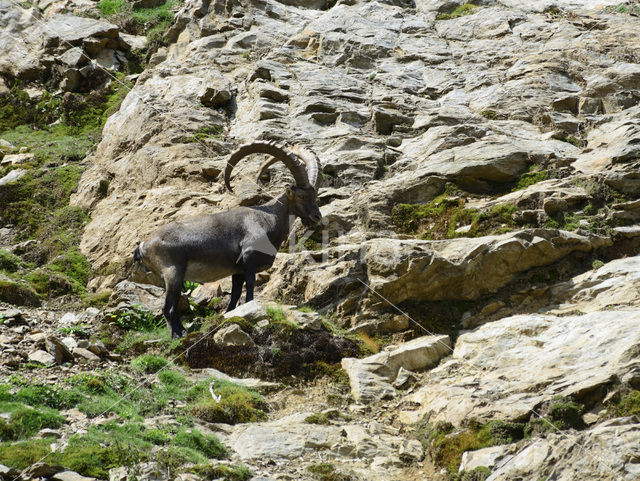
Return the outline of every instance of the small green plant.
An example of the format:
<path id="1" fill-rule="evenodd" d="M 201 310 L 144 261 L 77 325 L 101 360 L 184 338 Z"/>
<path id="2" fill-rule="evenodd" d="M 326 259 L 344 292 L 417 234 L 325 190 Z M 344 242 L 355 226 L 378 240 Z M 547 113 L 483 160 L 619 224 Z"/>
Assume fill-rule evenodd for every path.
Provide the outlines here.
<path id="1" fill-rule="evenodd" d="M 456 7 L 451 11 L 447 13 L 441 13 L 436 16 L 436 21 L 449 20 L 457 18 L 464 16 L 471 15 L 475 13 L 479 7 L 472 4 L 468 3 Z"/>
<path id="2" fill-rule="evenodd" d="M 540 182 L 549 178 L 549 172 L 546 170 L 535 170 L 537 166 L 533 165 L 529 172 L 522 174 L 515 185 L 512 190 L 513 192 L 525 189 L 530 186 Z"/>
<path id="3" fill-rule="evenodd" d="M 51 452 L 50 446 L 53 440 L 52 438 L 45 438 L 43 439 L 35 439 L 13 443 L 0 443 L 0 463 L 12 467 L 19 469 L 24 469 L 42 459 Z"/>
<path id="4" fill-rule="evenodd" d="M 30 437 L 39 431 L 44 428 L 59 428 L 66 420 L 54 410 L 45 408 L 35 409 L 24 406 L 18 403 L 5 403 L 0 403 L 0 407 L 3 412 L 10 412 L 10 416 L 8 421 L 2 420 L 0 426 L 0 436 L 2 436 L 2 441 L 6 441 L 24 439 Z"/>
<path id="5" fill-rule="evenodd" d="M 636 416 L 640 416 L 640 390 L 635 390 L 623 396 L 617 406 L 612 410 L 614 415 L 620 417 L 636 415 Z"/>
<path id="6" fill-rule="evenodd" d="M 195 429 L 181 428 L 171 440 L 172 445 L 186 447 L 202 453 L 208 458 L 222 459 L 227 457 L 228 453 L 225 447 L 215 435 L 204 435 Z"/>
<path id="7" fill-rule="evenodd" d="M 248 51 L 243 52 L 242 57 L 245 59 L 249 59 L 251 53 L 250 50 L 246 50 Z"/>
<path id="8" fill-rule="evenodd" d="M 184 293 L 188 296 L 190 296 L 193 292 L 200 284 L 196 282 L 188 281 L 184 281 L 182 291 Z"/>
<path id="9" fill-rule="evenodd" d="M 286 320 L 286 315 L 283 309 L 278 307 L 268 306 L 267 305 L 266 310 L 267 314 L 270 320 L 276 322 L 281 322 Z"/>
<path id="10" fill-rule="evenodd" d="M 140 331 L 153 331 L 163 326 L 164 322 L 162 319 L 155 316 L 149 311 L 138 305 L 128 307 L 114 313 L 108 314 L 107 317 L 110 321 L 109 323 L 125 330 Z"/>
<path id="11" fill-rule="evenodd" d="M 564 137 L 563 136 L 562 140 L 575 146 L 576 147 L 580 148 L 584 148 L 586 146 L 587 142 L 584 140 L 571 135 L 568 135 Z"/>
<path id="12" fill-rule="evenodd" d="M 480 466 L 470 471 L 463 471 L 455 474 L 450 477 L 451 481 L 483 481 L 488 478 L 491 473 L 490 469 L 484 466 Z"/>
<path id="13" fill-rule="evenodd" d="M 9 273 L 16 272 L 23 264 L 21 258 L 12 253 L 7 250 L 1 249 L 0 252 L 0 271 L 5 271 Z"/>
<path id="14" fill-rule="evenodd" d="M 58 328 L 55 332 L 66 335 L 70 335 L 81 338 L 85 339 L 89 339 L 88 324 L 80 324 L 78 325 Z"/>
<path id="15" fill-rule="evenodd" d="M 496 119 L 498 115 L 496 111 L 494 110 L 484 110 L 479 114 L 483 117 L 490 120 L 494 120 Z"/>
<path id="16" fill-rule="evenodd" d="M 475 209 L 464 209 L 464 200 L 456 197 L 450 199 L 445 193 L 426 204 L 397 204 L 392 208 L 391 218 L 399 232 L 416 235 L 421 238 L 434 240 L 455 238 L 460 236 L 473 237 L 492 234 L 499 234 L 510 230 L 516 227 L 513 217 L 516 208 L 514 204 L 510 203 L 496 205 L 489 211 L 482 212 Z M 469 226 L 465 232 L 459 232 L 458 227 Z"/>
<path id="17" fill-rule="evenodd" d="M 332 420 L 348 419 L 349 418 L 336 410 L 330 410 L 321 413 L 317 413 L 309 416 L 305 418 L 305 422 L 311 424 L 330 425 Z"/>
<path id="18" fill-rule="evenodd" d="M 598 259 L 597 259 L 592 262 L 592 269 L 595 270 L 596 270 L 604 266 L 604 262 Z"/>
<path id="19" fill-rule="evenodd" d="M 1 301 L 16 305 L 32 306 L 36 307 L 41 304 L 40 296 L 38 294 L 32 287 L 26 284 L 9 280 L 0 279 L 0 301 Z"/>
<path id="20" fill-rule="evenodd" d="M 109 300 L 112 293 L 111 291 L 104 291 L 88 295 L 84 298 L 84 302 L 86 306 L 99 308 L 106 306 Z"/>
<path id="21" fill-rule="evenodd" d="M 200 142 L 208 138 L 221 139 L 222 135 L 223 128 L 221 125 L 217 125 L 213 124 L 215 125 L 203 127 L 197 130 L 195 134 L 191 136 L 181 138 L 179 142 L 186 143 L 193 143 Z"/>
<path id="22" fill-rule="evenodd" d="M 196 474 L 203 479 L 213 479 L 225 481 L 247 481 L 253 477 L 252 472 L 245 466 L 230 465 L 222 464 L 214 466 L 209 464 L 203 464 L 199 465 L 195 465 L 189 469 L 190 472 Z"/>
<path id="23" fill-rule="evenodd" d="M 316 479 L 320 481 L 351 481 L 352 478 L 348 475 L 343 474 L 336 471 L 332 464 L 326 463 L 321 463 L 308 466 L 307 471 Z"/>

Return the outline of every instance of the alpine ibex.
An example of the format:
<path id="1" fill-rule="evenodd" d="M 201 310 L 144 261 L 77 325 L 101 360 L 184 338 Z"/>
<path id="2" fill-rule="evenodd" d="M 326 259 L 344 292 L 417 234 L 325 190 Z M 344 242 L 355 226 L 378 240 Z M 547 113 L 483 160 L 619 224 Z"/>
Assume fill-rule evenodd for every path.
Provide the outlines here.
<path id="1" fill-rule="evenodd" d="M 226 211 L 173 222 L 157 230 L 151 238 L 141 243 L 134 252 L 134 263 L 143 265 L 164 281 L 165 292 L 164 315 L 173 338 L 182 337 L 186 332 L 179 318 L 178 305 L 184 280 L 207 283 L 232 275 L 232 292 L 228 311 L 234 309 L 241 295 L 242 287 L 246 283 L 246 302 L 253 300 L 256 273 L 265 270 L 273 264 L 277 252 L 290 230 L 290 216 L 300 217 L 306 226 L 317 226 L 322 218 L 317 202 L 317 190 L 320 166 L 319 160 L 313 152 L 301 146 L 283 147 L 271 142 L 255 142 L 239 147 L 228 159 L 224 174 L 225 185 L 231 192 L 230 177 L 234 166 L 244 157 L 257 152 L 272 155 L 259 168 L 258 179 L 274 162 L 281 161 L 289 168 L 295 180 L 295 185 L 287 187 L 280 196 L 261 206 L 249 207 L 239 207 Z"/>

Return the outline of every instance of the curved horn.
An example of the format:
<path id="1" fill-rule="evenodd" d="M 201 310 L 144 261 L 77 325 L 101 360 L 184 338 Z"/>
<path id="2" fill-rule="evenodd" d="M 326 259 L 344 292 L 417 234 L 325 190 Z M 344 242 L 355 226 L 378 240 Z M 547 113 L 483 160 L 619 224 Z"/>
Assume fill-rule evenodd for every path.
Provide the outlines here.
<path id="1" fill-rule="evenodd" d="M 321 166 L 319 158 L 314 152 L 307 148 L 299 145 L 291 147 L 291 152 L 297 155 L 301 159 L 302 159 L 306 167 L 307 177 L 310 184 L 317 190 L 321 176 Z"/>
<path id="2" fill-rule="evenodd" d="M 225 185 L 229 191 L 233 191 L 230 184 L 230 176 L 233 169 L 240 160 L 248 155 L 256 153 L 264 153 L 273 156 L 272 162 L 281 161 L 287 166 L 293 175 L 297 185 L 304 186 L 309 186 L 309 181 L 304 167 L 298 160 L 296 156 L 287 149 L 278 145 L 274 142 L 257 141 L 250 144 L 243 145 L 233 152 L 229 158 L 225 169 L 224 178 Z"/>
<path id="3" fill-rule="evenodd" d="M 317 190 L 319 181 L 320 163 L 319 159 L 315 153 L 308 149 L 299 145 L 297 145 L 290 148 L 290 152 L 294 154 L 304 162 L 309 183 Z M 277 162 L 277 159 L 271 158 L 264 161 L 259 168 L 256 180 L 257 182 L 270 166 Z"/>

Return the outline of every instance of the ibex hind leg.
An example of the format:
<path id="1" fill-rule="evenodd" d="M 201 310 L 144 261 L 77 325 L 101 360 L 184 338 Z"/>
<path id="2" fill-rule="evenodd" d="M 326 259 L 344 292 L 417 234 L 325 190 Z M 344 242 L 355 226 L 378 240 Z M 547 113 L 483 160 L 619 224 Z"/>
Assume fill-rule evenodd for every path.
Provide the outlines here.
<path id="1" fill-rule="evenodd" d="M 236 306 L 240 298 L 242 292 L 242 288 L 244 283 L 244 274 L 233 274 L 232 277 L 232 289 L 230 302 L 226 312 L 233 310 Z"/>
<path id="2" fill-rule="evenodd" d="M 173 339 L 182 337 L 187 333 L 179 318 L 179 304 L 184 277 L 184 272 L 174 268 L 164 273 L 164 277 L 166 293 L 165 302 L 163 312 L 169 329 Z"/>

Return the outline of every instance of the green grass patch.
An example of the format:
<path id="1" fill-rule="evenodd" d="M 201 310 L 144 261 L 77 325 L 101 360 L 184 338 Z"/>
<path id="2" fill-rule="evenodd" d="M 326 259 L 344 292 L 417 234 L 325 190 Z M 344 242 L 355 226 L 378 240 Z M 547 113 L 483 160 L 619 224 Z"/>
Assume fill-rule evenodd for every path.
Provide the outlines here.
<path id="1" fill-rule="evenodd" d="M 611 410 L 615 415 L 620 417 L 636 415 L 636 416 L 640 416 L 640 390 L 635 390 L 623 396 L 620 401 L 615 408 Z"/>
<path id="2" fill-rule="evenodd" d="M 13 443 L 0 443 L 0 463 L 17 469 L 24 469 L 40 460 L 51 452 L 50 444 L 55 440 L 50 438 L 36 439 Z"/>
<path id="3" fill-rule="evenodd" d="M 221 139 L 222 135 L 223 127 L 220 125 L 213 125 L 199 128 L 196 133 L 191 136 L 181 138 L 178 142 L 187 143 L 193 143 L 200 142 L 207 139 L 211 138 L 216 139 Z"/>
<path id="4" fill-rule="evenodd" d="M 463 471 L 450 476 L 450 481 L 483 481 L 488 478 L 491 473 L 490 469 L 484 466 L 480 466 L 470 471 Z"/>
<path id="5" fill-rule="evenodd" d="M 180 344 L 176 340 L 172 340 L 170 331 L 164 327 L 159 327 L 153 330 L 139 331 L 126 331 L 122 337 L 114 347 L 115 351 L 122 353 L 143 353 L 149 349 L 149 344 L 145 343 L 148 341 L 158 341 L 153 345 L 157 348 L 161 349 L 163 353 L 167 354 L 175 347 Z"/>
<path id="6" fill-rule="evenodd" d="M 315 479 L 319 481 L 351 481 L 352 478 L 348 475 L 343 474 L 335 470 L 334 466 L 329 463 L 321 463 L 308 466 L 307 470 L 313 477 Z"/>
<path id="7" fill-rule="evenodd" d="M 213 479 L 225 481 L 249 481 L 253 476 L 252 472 L 246 466 L 230 465 L 221 464 L 216 466 L 208 464 L 200 464 L 189 468 L 189 472 L 196 474 L 203 479 Z"/>
<path id="8" fill-rule="evenodd" d="M 531 170 L 523 174 L 522 174 L 516 184 L 512 190 L 513 192 L 525 189 L 530 186 L 540 182 L 549 178 L 549 172 L 546 170 Z"/>
<path id="9" fill-rule="evenodd" d="M 209 422 L 215 422 L 231 424 L 262 421 L 266 419 L 266 413 L 267 405 L 259 393 L 228 381 L 212 380 L 208 382 L 199 383 L 190 390 L 187 397 L 196 402 L 190 411 L 194 416 Z M 210 382 L 214 382 L 212 388 L 214 393 L 222 398 L 217 402 L 213 399 L 209 390 Z"/>
<path id="10" fill-rule="evenodd" d="M 6 441 L 24 439 L 32 436 L 45 427 L 54 429 L 58 428 L 64 424 L 65 418 L 59 415 L 57 411 L 45 408 L 37 409 L 25 406 L 20 403 L 14 402 L 0 402 L 0 412 L 11 414 L 8 420 L 0 419 L 0 435 L 2 441 Z"/>
<path id="11" fill-rule="evenodd" d="M 155 373 L 166 367 L 169 364 L 166 358 L 150 354 L 145 354 L 147 355 L 142 355 L 132 360 L 131 365 L 135 370 L 149 374 L 151 373 Z"/>
<path id="12" fill-rule="evenodd" d="M 466 424 L 465 428 L 455 430 L 453 424 L 446 422 L 440 422 L 433 426 L 426 423 L 418 423 L 413 436 L 422 443 L 424 449 L 438 466 L 446 468 L 450 476 L 457 475 L 463 453 L 491 446 L 511 443 L 523 438 L 525 434 L 525 425 L 521 423 L 515 423 L 500 421 L 492 421 L 486 424 L 481 424 L 471 418 Z"/>
<path id="13" fill-rule="evenodd" d="M 10 304 L 37 307 L 42 303 L 37 292 L 29 285 L 23 283 L 10 280 L 0 279 L 0 301 L 6 302 Z"/>
<path id="14" fill-rule="evenodd" d="M 21 258 L 12 253 L 4 249 L 0 249 L 0 271 L 4 271 L 8 273 L 12 273 L 18 271 L 22 267 L 24 263 Z"/>
<path id="15" fill-rule="evenodd" d="M 124 27 L 128 30 L 137 33 L 147 34 L 148 41 L 164 43 L 162 39 L 164 33 L 174 20 L 174 11 L 177 6 L 182 4 L 182 0 L 169 0 L 161 5 L 151 8 L 134 8 L 131 3 L 124 0 L 101 0 L 98 5 L 100 12 L 108 19 Z"/>
<path id="16" fill-rule="evenodd" d="M 228 453 L 224 445 L 220 442 L 218 438 L 212 435 L 205 435 L 195 429 L 181 428 L 171 440 L 171 444 L 192 449 L 202 454 L 208 458 L 222 459 L 227 457 Z"/>
<path id="17" fill-rule="evenodd" d="M 490 211 L 483 211 L 464 208 L 464 200 L 456 197 L 450 198 L 446 195 L 442 195 L 427 204 L 398 204 L 393 207 L 391 217 L 394 224 L 399 232 L 430 240 L 449 239 L 457 237 L 473 237 L 504 233 L 517 227 L 512 216 L 516 209 L 514 204 L 502 204 L 494 206 Z M 470 226 L 465 232 L 456 232 L 457 229 L 464 226 Z"/>

